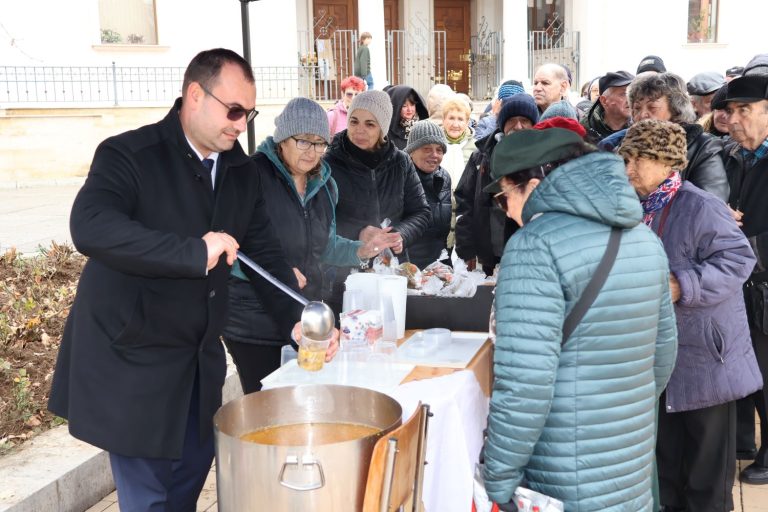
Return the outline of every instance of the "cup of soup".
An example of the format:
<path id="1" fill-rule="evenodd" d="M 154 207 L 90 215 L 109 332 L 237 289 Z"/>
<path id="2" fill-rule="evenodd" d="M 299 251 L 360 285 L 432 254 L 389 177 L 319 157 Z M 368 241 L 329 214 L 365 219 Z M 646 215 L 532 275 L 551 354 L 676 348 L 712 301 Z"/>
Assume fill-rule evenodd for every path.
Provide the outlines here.
<path id="1" fill-rule="evenodd" d="M 326 352 L 332 339 L 332 332 L 327 338 L 321 339 L 308 336 L 302 332 L 302 336 L 299 342 L 299 348 L 297 360 L 299 367 L 309 371 L 318 371 L 322 369 L 324 363 Z"/>

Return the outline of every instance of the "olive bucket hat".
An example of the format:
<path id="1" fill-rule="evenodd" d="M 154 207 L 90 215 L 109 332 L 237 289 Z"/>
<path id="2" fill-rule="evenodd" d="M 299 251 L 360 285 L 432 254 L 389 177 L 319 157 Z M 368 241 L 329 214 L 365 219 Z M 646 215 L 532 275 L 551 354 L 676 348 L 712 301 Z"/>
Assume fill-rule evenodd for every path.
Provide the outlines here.
<path id="1" fill-rule="evenodd" d="M 551 128 L 543 130 L 524 130 L 512 133 L 502 138 L 493 151 L 491 162 L 491 177 L 493 181 L 482 190 L 487 193 L 497 193 L 501 191 L 500 182 L 503 177 L 551 162 L 555 162 L 568 156 L 575 145 L 580 147 L 583 143 L 583 139 L 573 131 L 561 128 Z"/>

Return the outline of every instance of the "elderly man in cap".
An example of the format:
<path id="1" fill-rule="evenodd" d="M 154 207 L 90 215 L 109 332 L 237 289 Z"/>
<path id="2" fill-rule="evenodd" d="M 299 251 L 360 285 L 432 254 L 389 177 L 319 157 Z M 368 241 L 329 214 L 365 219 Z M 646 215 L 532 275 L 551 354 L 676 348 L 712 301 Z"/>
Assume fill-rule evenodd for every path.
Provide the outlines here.
<path id="1" fill-rule="evenodd" d="M 608 73 L 599 79 L 599 97 L 588 113 L 581 122 L 582 126 L 587 130 L 587 141 L 595 144 L 613 133 L 627 128 L 631 117 L 627 97 L 627 88 L 635 77 L 627 71 L 619 71 Z"/>
<path id="2" fill-rule="evenodd" d="M 725 164 L 730 186 L 729 204 L 734 211 L 734 216 L 750 242 L 757 258 L 757 263 L 750 279 L 745 286 L 752 341 L 763 378 L 763 390 L 752 395 L 760 420 L 760 447 L 753 462 L 740 473 L 740 481 L 756 485 L 768 484 L 768 387 L 768 323 L 763 321 L 768 303 L 763 297 L 768 288 L 765 284 L 768 280 L 768 201 L 764 200 L 768 192 L 768 75 L 748 75 L 729 81 L 725 98 L 711 107 L 718 109 L 725 109 L 728 115 L 729 132 L 733 142 L 725 147 Z"/>
<path id="3" fill-rule="evenodd" d="M 725 78 L 720 73 L 714 72 L 704 72 L 694 75 L 687 84 L 687 91 L 690 96 L 692 105 L 698 119 L 712 111 L 711 103 L 715 94 L 722 86 L 725 82 Z"/>
<path id="4" fill-rule="evenodd" d="M 491 275 L 503 252 L 505 243 L 518 226 L 506 217 L 501 211 L 493 207 L 491 196 L 482 190 L 490 183 L 490 160 L 493 149 L 504 136 L 514 132 L 532 128 L 539 120 L 539 114 L 534 98 L 530 95 L 522 93 L 504 99 L 499 113 L 496 131 L 477 143 L 478 148 L 471 155 L 454 193 L 457 205 L 456 238 L 456 253 L 473 269 L 478 263 L 487 275 Z"/>

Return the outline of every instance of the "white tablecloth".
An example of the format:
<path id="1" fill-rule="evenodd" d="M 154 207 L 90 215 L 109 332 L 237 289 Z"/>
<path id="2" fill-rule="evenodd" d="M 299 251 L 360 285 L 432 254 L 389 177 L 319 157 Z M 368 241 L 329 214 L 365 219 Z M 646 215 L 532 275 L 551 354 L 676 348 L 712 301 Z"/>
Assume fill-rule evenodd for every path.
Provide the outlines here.
<path id="1" fill-rule="evenodd" d="M 420 401 L 429 405 L 433 415 L 429 420 L 426 456 L 427 463 L 424 476 L 423 497 L 426 512 L 470 512 L 474 470 L 482 445 L 482 433 L 486 426 L 489 403 L 472 371 L 460 371 L 445 376 L 402 384 L 389 394 L 403 406 L 403 420 L 409 418 Z"/>

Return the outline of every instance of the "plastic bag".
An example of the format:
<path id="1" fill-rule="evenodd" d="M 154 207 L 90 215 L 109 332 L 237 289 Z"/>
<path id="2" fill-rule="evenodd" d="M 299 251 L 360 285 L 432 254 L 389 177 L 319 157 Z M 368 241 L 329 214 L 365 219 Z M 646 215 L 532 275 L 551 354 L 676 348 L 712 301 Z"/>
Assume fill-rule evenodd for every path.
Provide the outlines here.
<path id="1" fill-rule="evenodd" d="M 564 506 L 561 501 L 524 487 L 518 486 L 513 495 L 513 500 L 516 505 L 519 512 L 564 512 Z M 490 500 L 485 489 L 485 485 L 483 475 L 483 465 L 478 463 L 475 468 L 475 472 L 473 482 L 473 496 L 472 511 L 481 512 L 496 512 L 499 510 L 498 506 Z"/>

